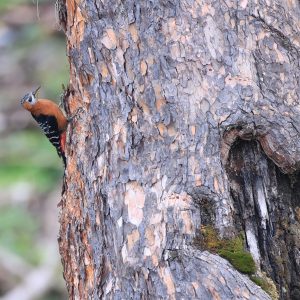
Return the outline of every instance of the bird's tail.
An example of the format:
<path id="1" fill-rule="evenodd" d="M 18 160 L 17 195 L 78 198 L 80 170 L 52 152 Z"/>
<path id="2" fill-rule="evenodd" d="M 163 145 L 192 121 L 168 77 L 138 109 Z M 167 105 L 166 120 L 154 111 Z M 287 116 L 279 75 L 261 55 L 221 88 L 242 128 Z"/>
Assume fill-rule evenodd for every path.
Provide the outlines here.
<path id="1" fill-rule="evenodd" d="M 65 168 L 66 166 L 66 160 L 65 153 L 61 153 L 63 154 L 61 155 L 64 165 Z"/>
<path id="2" fill-rule="evenodd" d="M 64 133 L 61 133 L 60 138 L 60 153 L 57 154 L 62 157 L 64 164 L 65 168 L 66 166 L 66 158 L 65 153 L 66 137 L 66 132 L 62 132 Z"/>

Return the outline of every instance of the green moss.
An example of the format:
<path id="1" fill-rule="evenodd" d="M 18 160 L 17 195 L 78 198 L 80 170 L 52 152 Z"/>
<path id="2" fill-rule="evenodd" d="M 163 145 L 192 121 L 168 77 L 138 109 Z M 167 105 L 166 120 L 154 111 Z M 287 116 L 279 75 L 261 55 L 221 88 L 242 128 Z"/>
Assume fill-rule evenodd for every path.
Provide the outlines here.
<path id="1" fill-rule="evenodd" d="M 243 248 L 245 243 L 243 234 L 239 234 L 239 235 L 231 239 L 221 239 L 218 234 L 215 228 L 211 226 L 202 226 L 200 235 L 196 237 L 195 241 L 195 245 L 202 249 L 207 250 L 211 252 L 216 253 L 229 261 L 233 265 L 235 269 L 244 274 L 248 274 L 251 280 L 260 287 L 271 296 L 272 299 L 279 299 L 277 291 L 276 286 L 272 280 L 266 276 L 266 274 L 257 271 L 256 266 L 251 254 Z"/>
<path id="2" fill-rule="evenodd" d="M 253 282 L 259 286 L 266 292 L 270 295 L 272 299 L 277 300 L 275 299 L 279 299 L 279 296 L 277 291 L 276 286 L 273 281 L 269 278 L 263 273 L 261 273 L 260 276 L 252 275 L 251 274 L 250 278 Z"/>
<path id="3" fill-rule="evenodd" d="M 201 234 L 196 241 L 197 244 L 202 248 L 209 251 L 216 252 L 221 246 L 221 240 L 220 240 L 216 231 L 212 226 L 202 226 L 201 230 Z"/>
<path id="4" fill-rule="evenodd" d="M 255 263 L 251 255 L 248 251 L 244 250 L 244 236 L 241 234 L 237 236 L 232 239 L 221 239 L 218 235 L 216 230 L 211 226 L 203 226 L 201 230 L 201 239 L 198 238 L 198 244 L 200 240 L 200 246 L 205 249 L 216 253 L 226 259 L 239 271 L 246 274 L 254 274 L 256 270 Z"/>
<path id="5" fill-rule="evenodd" d="M 211 226 L 202 226 L 201 230 L 201 234 L 195 239 L 195 245 L 203 249 L 217 254 L 226 259 L 233 265 L 235 269 L 241 272 L 241 273 L 248 274 L 250 278 L 254 283 L 258 285 L 270 295 L 272 299 L 279 299 L 277 291 L 276 286 L 272 280 L 266 276 L 266 274 L 257 271 L 255 263 L 250 253 L 245 250 L 245 245 L 244 236 L 242 233 L 235 237 L 231 239 L 221 239 L 218 234 L 215 228 Z"/>
<path id="6" fill-rule="evenodd" d="M 256 267 L 253 259 L 250 253 L 246 251 L 242 250 L 243 251 L 230 251 L 222 249 L 219 249 L 217 253 L 221 256 L 229 261 L 235 268 L 236 269 L 242 273 L 249 274 L 254 274 L 256 270 Z"/>
<path id="7" fill-rule="evenodd" d="M 265 291 L 268 287 L 268 285 L 266 281 L 260 277 L 256 276 L 254 276 L 254 275 L 250 277 L 253 282 L 264 289 Z"/>

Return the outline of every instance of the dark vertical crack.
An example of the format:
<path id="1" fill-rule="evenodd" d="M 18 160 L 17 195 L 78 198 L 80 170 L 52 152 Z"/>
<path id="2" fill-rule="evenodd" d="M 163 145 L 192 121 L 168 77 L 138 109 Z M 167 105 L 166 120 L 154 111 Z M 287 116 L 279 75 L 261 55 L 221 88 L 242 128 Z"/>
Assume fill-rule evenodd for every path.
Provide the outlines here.
<path id="1" fill-rule="evenodd" d="M 293 184 L 289 175 L 283 174 L 280 170 L 263 152 L 260 145 L 257 141 L 237 141 L 232 147 L 230 151 L 229 160 L 226 168 L 230 182 L 231 194 L 234 203 L 235 215 L 235 225 L 241 230 L 245 230 L 247 224 L 251 224 L 250 228 L 254 228 L 254 234 L 259 248 L 260 256 L 260 266 L 276 283 L 279 288 L 281 299 L 287 299 L 296 300 L 300 291 L 299 273 L 300 275 L 300 265 L 296 263 L 299 250 L 299 241 L 300 223 L 297 217 L 297 211 L 299 208 L 299 198 L 300 175 L 294 173 L 293 177 L 296 184 Z M 265 206 L 263 205 L 264 199 L 261 198 L 265 196 Z M 264 196 L 261 195 L 262 191 L 264 191 Z"/>

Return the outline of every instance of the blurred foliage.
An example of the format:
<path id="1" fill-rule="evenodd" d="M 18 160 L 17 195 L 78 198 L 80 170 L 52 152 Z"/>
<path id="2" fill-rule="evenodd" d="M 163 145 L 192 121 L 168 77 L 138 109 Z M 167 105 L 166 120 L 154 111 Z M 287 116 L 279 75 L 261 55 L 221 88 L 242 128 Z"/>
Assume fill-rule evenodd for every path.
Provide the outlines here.
<path id="1" fill-rule="evenodd" d="M 4 0 L 0 0 L 0 10 L 4 10 L 11 9 L 15 6 L 19 4 L 25 3 L 29 1 L 23 0 L 9 0 L 11 1 Z"/>
<path id="2" fill-rule="evenodd" d="M 40 130 L 30 114 L 22 108 L 19 102 L 23 95 L 40 85 L 42 86 L 40 96 L 59 102 L 62 83 L 67 84 L 69 80 L 69 69 L 66 54 L 65 36 L 58 29 L 55 18 L 55 1 L 45 0 L 0 0 L 0 65 L 0 138 L 1 142 L 0 157 L 0 247 L 5 249 L 17 255 L 30 264 L 37 265 L 42 261 L 43 250 L 37 246 L 42 234 L 42 229 L 50 225 L 43 224 L 44 202 L 50 192 L 61 188 L 61 182 L 63 175 L 63 164 L 55 149 Z M 66 295 L 62 291 L 64 284 L 60 268 L 58 276 L 60 284 L 53 282 L 52 289 L 40 299 L 66 299 Z M 2 286 L 0 281 L 0 290 L 6 290 Z M 56 238 L 53 243 L 57 243 Z"/>
<path id="3" fill-rule="evenodd" d="M 54 290 L 51 290 L 45 295 L 41 298 L 37 300 L 61 300 L 62 298 L 61 299 L 61 294 L 56 290 L 52 289 Z"/>
<path id="4" fill-rule="evenodd" d="M 19 207 L 6 206 L 1 208 L 0 213 L 0 244 L 5 246 L 6 249 L 11 251 L 25 258 L 29 262 L 35 264 L 39 263 L 39 254 L 38 250 L 34 245 L 34 239 L 37 234 L 38 230 L 38 226 L 37 221 L 25 208 Z"/>
<path id="5" fill-rule="evenodd" d="M 50 2 L 46 0 L 8 0 L 10 1 L 4 0 L 0 0 L 0 11 L 3 10 L 12 9 L 18 5 L 23 4 L 31 4 L 36 5 L 36 6 L 38 10 L 39 4 L 48 3 Z"/>
<path id="6" fill-rule="evenodd" d="M 0 91 L 0 107 L 8 107 L 12 104 L 16 105 L 24 94 L 41 84 L 42 88 L 41 96 L 46 96 L 59 102 L 61 91 L 61 83 L 68 83 L 68 73 L 69 69 L 65 51 L 66 48 L 64 35 L 57 30 L 58 26 L 55 19 L 54 1 L 38 1 L 38 6 L 35 2 L 28 0 L 6 1 L 0 0 L 0 15 L 3 21 L 0 24 L 0 43 L 2 70 L 0 70 L 0 86 L 6 87 Z M 10 85 L 14 89 L 9 89 Z"/>
<path id="7" fill-rule="evenodd" d="M 21 132 L 17 132 L 2 139 L 2 146 L 0 150 L 0 161 L 3 161 L 0 170 L 0 187 L 7 187 L 11 185 L 15 185 L 18 182 L 27 182 L 35 185 L 38 191 L 43 192 L 47 191 L 52 188 L 63 175 L 62 167 L 62 163 L 56 154 L 56 150 L 51 144 L 43 135 L 41 131 L 33 130 L 28 130 Z M 22 151 L 22 155 L 20 155 L 20 150 Z"/>
<path id="8" fill-rule="evenodd" d="M 0 86 L 4 87 L 0 91 L 0 111 L 9 112 L 19 111 L 25 117 L 27 130 L 22 130 L 23 124 L 18 128 L 10 128 L 10 121 L 1 133 L 0 164 L 0 187 L 7 187 L 22 182 L 27 182 L 33 185 L 35 190 L 42 192 L 53 189 L 62 176 L 62 163 L 58 157 L 54 148 L 39 129 L 29 113 L 21 108 L 19 101 L 23 95 L 38 85 L 42 85 L 42 90 L 49 99 L 60 99 L 61 83 L 66 83 L 68 79 L 68 68 L 65 53 L 65 45 L 64 36 L 56 31 L 54 25 L 54 1 L 40 1 L 20 0 L 6 1 L 0 0 L 0 13 L 3 17 L 5 23 L 0 25 L 6 33 L 2 38 L 5 42 L 2 46 L 1 57 L 8 58 L 11 63 L 2 77 L 0 74 Z M 52 22 L 43 23 L 42 15 L 52 15 Z M 23 23 L 10 17 L 20 17 L 26 12 L 30 17 L 25 17 Z M 16 87 L 12 78 L 21 82 Z M 52 27 L 48 28 L 50 23 Z"/>

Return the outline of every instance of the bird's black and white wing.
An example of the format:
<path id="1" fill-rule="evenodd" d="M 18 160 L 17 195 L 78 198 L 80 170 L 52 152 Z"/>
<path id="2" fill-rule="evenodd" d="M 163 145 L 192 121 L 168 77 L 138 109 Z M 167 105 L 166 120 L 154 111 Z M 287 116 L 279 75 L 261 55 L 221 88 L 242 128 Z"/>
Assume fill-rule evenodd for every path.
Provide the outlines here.
<path id="1" fill-rule="evenodd" d="M 48 116 L 44 115 L 34 116 L 32 113 L 33 118 L 35 119 L 42 130 L 52 144 L 56 149 L 59 156 L 61 157 L 62 155 L 61 143 L 60 138 L 60 134 L 56 118 L 53 116 Z"/>

